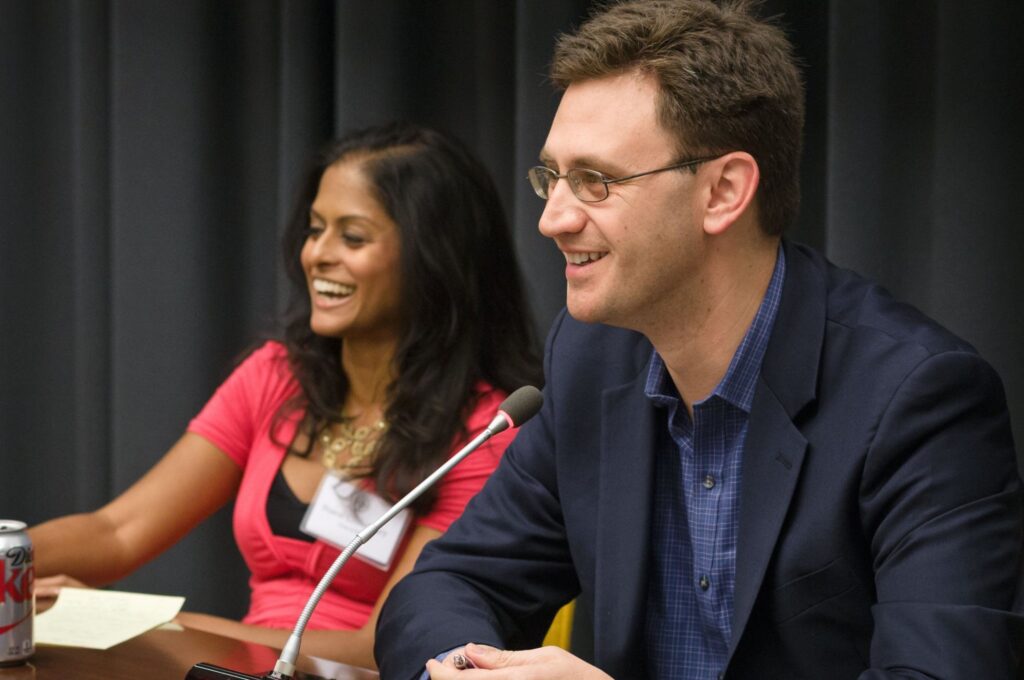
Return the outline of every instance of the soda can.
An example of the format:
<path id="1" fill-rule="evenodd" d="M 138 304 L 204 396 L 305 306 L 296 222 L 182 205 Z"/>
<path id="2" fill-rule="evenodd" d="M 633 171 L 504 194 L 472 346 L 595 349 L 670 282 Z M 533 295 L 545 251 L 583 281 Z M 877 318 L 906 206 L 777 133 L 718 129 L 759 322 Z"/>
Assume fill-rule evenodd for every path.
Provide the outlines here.
<path id="1" fill-rule="evenodd" d="M 33 654 L 34 579 L 35 575 L 32 543 L 28 536 L 25 523 L 13 520 L 0 520 L 0 656 L 0 666 L 11 666 L 23 663 Z"/>

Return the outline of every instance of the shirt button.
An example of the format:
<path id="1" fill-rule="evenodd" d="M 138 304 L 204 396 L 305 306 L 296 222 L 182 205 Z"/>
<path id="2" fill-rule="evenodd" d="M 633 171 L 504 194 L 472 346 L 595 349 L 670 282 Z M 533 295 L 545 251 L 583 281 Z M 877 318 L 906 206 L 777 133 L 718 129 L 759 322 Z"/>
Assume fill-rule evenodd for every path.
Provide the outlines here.
<path id="1" fill-rule="evenodd" d="M 703 484 L 704 488 L 709 490 L 713 488 L 716 482 L 714 477 L 711 475 L 706 475 L 703 480 Z"/>
<path id="2" fill-rule="evenodd" d="M 717 675 L 717 680 L 724 680 L 725 676 L 725 673 L 723 672 L 719 672 Z"/>
<path id="3" fill-rule="evenodd" d="M 703 591 L 707 591 L 710 586 L 710 581 L 706 575 L 702 575 L 699 580 L 699 586 Z"/>

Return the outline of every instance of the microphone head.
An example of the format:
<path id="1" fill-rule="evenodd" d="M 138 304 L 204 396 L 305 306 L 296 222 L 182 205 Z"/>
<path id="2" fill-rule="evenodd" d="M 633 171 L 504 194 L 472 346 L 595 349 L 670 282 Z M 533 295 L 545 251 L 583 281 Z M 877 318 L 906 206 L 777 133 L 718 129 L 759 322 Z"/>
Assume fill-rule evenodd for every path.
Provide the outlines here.
<path id="1" fill-rule="evenodd" d="M 510 422 L 510 427 L 518 427 L 524 422 L 538 413 L 543 403 L 542 392 L 532 385 L 526 385 L 516 390 L 505 399 L 499 406 L 499 411 L 504 413 Z"/>

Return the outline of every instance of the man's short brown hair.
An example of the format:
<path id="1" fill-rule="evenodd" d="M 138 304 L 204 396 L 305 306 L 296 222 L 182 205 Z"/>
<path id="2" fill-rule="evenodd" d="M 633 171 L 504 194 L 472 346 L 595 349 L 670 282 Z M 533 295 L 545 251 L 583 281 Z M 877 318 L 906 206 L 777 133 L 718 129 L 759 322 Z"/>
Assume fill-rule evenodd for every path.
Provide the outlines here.
<path id="1" fill-rule="evenodd" d="M 656 77 L 660 91 L 657 107 L 660 124 L 677 138 L 679 159 L 744 150 L 755 158 L 762 173 L 757 199 L 762 230 L 777 236 L 795 219 L 799 208 L 799 165 L 804 114 L 804 91 L 791 44 L 780 28 L 753 15 L 751 2 L 740 0 L 717 4 L 708 0 L 631 0 L 602 7 L 574 33 L 559 37 L 550 74 L 555 84 L 564 88 L 576 82 L 634 70 Z"/>

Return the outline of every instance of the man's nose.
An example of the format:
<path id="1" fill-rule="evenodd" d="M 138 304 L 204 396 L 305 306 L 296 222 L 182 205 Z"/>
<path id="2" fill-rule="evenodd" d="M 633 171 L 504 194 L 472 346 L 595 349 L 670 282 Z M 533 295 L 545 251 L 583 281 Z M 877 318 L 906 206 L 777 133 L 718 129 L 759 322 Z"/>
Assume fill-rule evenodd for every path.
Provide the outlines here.
<path id="1" fill-rule="evenodd" d="M 550 238 L 554 238 L 562 234 L 580 231 L 586 222 L 586 213 L 582 203 L 573 193 L 567 180 L 563 178 L 556 182 L 551 189 L 538 225 L 541 234 Z"/>

